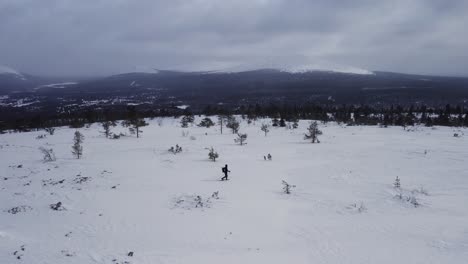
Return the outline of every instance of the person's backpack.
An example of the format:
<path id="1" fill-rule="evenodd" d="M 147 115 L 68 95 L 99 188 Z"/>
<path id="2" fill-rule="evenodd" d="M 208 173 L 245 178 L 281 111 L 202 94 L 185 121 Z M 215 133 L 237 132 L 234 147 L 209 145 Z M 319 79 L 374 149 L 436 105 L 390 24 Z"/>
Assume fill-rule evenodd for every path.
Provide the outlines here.
<path id="1" fill-rule="evenodd" d="M 225 173 L 226 172 L 226 168 L 224 167 L 222 167 L 222 172 Z"/>

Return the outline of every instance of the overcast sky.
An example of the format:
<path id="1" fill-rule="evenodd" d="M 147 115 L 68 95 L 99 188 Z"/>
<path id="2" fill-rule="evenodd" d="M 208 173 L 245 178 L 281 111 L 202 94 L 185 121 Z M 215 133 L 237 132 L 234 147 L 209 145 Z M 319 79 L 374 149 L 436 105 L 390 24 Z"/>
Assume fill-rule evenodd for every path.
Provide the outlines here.
<path id="1" fill-rule="evenodd" d="M 24 72 L 46 75 L 98 75 L 118 73 L 150 68 L 189 70 L 212 70 L 263 66 L 300 65 L 356 67 L 371 70 L 382 70 L 400 72 L 468 76 L 468 0 L 318 0 L 136 0 L 0 0 L 0 63 Z"/>

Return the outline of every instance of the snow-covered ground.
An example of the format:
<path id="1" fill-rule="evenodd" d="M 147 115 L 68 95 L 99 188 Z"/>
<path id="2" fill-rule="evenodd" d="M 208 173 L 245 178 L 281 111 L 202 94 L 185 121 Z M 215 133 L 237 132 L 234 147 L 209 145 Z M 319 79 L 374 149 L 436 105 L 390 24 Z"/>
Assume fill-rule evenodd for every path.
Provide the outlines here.
<path id="1" fill-rule="evenodd" d="M 241 132 L 248 133 L 248 145 L 240 146 L 233 141 L 235 137 L 226 129 L 220 134 L 218 128 L 181 127 L 177 119 L 152 120 L 139 139 L 133 136 L 113 140 L 104 138 L 97 124 L 79 130 L 85 135 L 83 159 L 78 160 L 72 157 L 71 148 L 74 129 L 58 128 L 53 136 L 37 139 L 44 131 L 0 135 L 0 263 L 56 264 L 111 263 L 308 263 L 468 263 L 468 130 L 439 127 L 433 129 L 422 127 L 407 131 L 400 127 L 343 127 L 336 124 L 319 125 L 323 132 L 320 144 L 312 144 L 302 139 L 308 122 L 302 120 L 298 129 L 272 128 L 266 138 L 260 128 L 261 120 L 249 125 L 242 121 Z M 43 163 L 39 146 L 54 149 L 58 161 Z M 221 155 L 216 162 L 208 161 L 208 147 L 213 147 Z M 296 186 L 289 195 L 282 192 L 282 179 Z M 232 171 L 229 181 L 220 181 L 224 164 Z M 174 155 L 166 150 L 178 143 L 184 152 Z M 401 179 L 401 191 L 392 187 L 396 176 Z M 66 210 L 54 211 L 49 205 L 61 203 Z M 263 160 L 269 152 L 273 156 L 272 162 Z M 420 205 L 416 207 L 409 200 L 412 196 Z M 211 196 L 217 191 L 219 199 Z M 115 131 L 126 131 L 119 126 Z"/>

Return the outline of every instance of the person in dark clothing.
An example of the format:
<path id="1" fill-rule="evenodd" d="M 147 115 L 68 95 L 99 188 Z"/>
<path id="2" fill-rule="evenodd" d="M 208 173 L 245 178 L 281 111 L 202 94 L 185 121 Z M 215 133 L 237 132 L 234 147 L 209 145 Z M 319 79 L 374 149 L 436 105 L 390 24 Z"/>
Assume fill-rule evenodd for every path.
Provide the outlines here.
<path id="1" fill-rule="evenodd" d="M 230 172 L 228 169 L 228 165 L 226 164 L 223 168 L 222 166 L 222 171 L 224 174 L 224 175 L 221 179 L 222 181 L 227 180 L 228 180 L 228 172 Z"/>

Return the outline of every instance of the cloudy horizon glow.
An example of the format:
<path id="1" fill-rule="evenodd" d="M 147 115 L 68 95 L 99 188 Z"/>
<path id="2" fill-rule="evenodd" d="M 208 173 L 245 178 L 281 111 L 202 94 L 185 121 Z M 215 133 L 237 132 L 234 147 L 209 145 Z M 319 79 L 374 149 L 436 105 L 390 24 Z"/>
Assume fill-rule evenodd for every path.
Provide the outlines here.
<path id="1" fill-rule="evenodd" d="M 345 1 L 333 0 L 244 0 L 228 1 L 206 0 L 135 0 L 0 0 L 0 65 L 7 65 L 22 72 L 41 75 L 103 75 L 134 71 L 143 68 L 190 70 L 218 70 L 247 67 L 272 67 L 310 65 L 331 69 L 335 66 L 421 74 L 468 76 L 468 37 L 466 26 L 468 22 L 468 1 L 420 0 L 409 1 L 405 0 L 380 1 L 368 0 Z"/>

